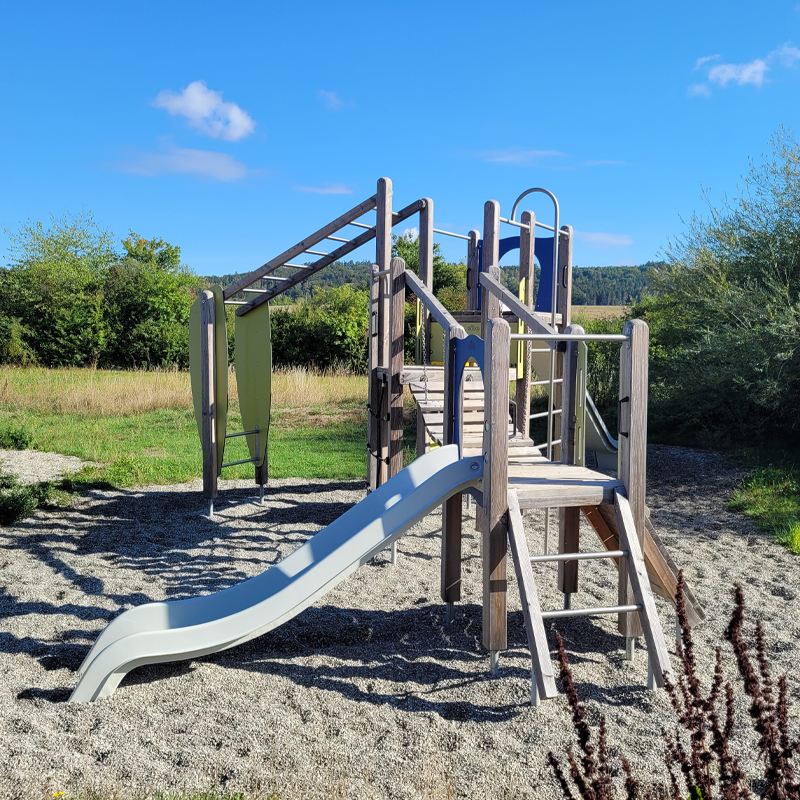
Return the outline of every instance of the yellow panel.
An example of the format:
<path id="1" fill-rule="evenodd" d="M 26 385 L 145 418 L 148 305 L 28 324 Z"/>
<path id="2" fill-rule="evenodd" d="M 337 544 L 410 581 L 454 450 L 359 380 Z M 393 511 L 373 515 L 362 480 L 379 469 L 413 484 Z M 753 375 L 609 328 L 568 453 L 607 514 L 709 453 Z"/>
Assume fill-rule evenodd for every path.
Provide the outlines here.
<path id="1" fill-rule="evenodd" d="M 258 466 L 262 465 L 267 453 L 267 442 L 270 418 L 271 392 L 271 337 L 269 303 L 264 303 L 242 316 L 235 316 L 235 355 L 236 377 L 243 430 L 259 429 L 259 449 L 256 453 L 256 435 L 246 436 L 251 458 L 258 458 Z"/>
<path id="2" fill-rule="evenodd" d="M 224 301 L 221 287 L 215 285 L 210 287 L 215 299 L 215 328 L 214 332 L 216 369 L 215 374 L 215 391 L 217 404 L 216 417 L 217 459 L 217 474 L 221 474 L 221 466 L 223 462 L 227 421 L 228 393 L 228 348 Z M 198 433 L 202 442 L 202 380 L 200 364 L 200 301 L 198 296 L 190 310 L 189 341 L 190 375 L 194 409 Z"/>
<path id="3" fill-rule="evenodd" d="M 431 358 L 431 364 L 436 365 L 443 365 L 443 335 L 441 325 L 432 319 L 431 324 L 431 340 L 430 344 Z M 481 326 L 479 322 L 461 323 L 467 334 L 468 335 L 475 335 L 480 337 L 481 333 Z M 510 348 L 510 366 L 517 366 L 519 361 L 518 354 L 518 346 L 519 342 L 512 340 Z M 512 332 L 516 333 L 519 332 L 516 327 L 512 327 Z"/>

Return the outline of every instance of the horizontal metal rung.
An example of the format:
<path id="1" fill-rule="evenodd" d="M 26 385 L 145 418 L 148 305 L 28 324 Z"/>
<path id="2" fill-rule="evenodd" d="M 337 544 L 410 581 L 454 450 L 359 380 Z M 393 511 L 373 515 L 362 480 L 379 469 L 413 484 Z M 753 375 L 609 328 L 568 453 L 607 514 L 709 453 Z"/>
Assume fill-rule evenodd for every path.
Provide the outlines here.
<path id="1" fill-rule="evenodd" d="M 533 381 L 530 384 L 531 386 L 548 385 L 550 384 L 550 380 L 548 378 L 547 380 Z M 563 379 L 555 379 L 552 382 L 554 385 L 563 383 Z"/>
<path id="2" fill-rule="evenodd" d="M 303 251 L 306 253 L 313 254 L 311 255 L 327 256 L 330 254 L 328 253 L 319 251 L 309 250 L 311 249 Z"/>
<path id="3" fill-rule="evenodd" d="M 353 221 L 353 222 L 348 223 L 349 225 L 364 229 L 371 230 L 375 228 L 376 226 Z"/>
<path id="4" fill-rule="evenodd" d="M 258 461 L 258 458 L 248 458 L 231 462 L 223 463 L 222 466 L 224 468 L 230 467 L 241 464 L 248 463 L 254 463 Z"/>
<path id="5" fill-rule="evenodd" d="M 256 434 L 260 432 L 260 428 L 257 428 L 252 430 L 243 432 L 226 434 L 225 437 L 227 439 Z"/>
<path id="6" fill-rule="evenodd" d="M 283 266 L 298 269 L 306 270 L 311 268 L 311 265 L 302 265 L 290 263 L 287 263 L 281 266 Z"/>
<path id="7" fill-rule="evenodd" d="M 576 609 L 566 609 L 551 611 L 546 611 L 541 613 L 542 619 L 565 618 L 570 617 L 599 615 L 641 611 L 643 606 L 639 604 L 633 605 L 625 605 L 606 607 L 600 607 Z"/>
<path id="8" fill-rule="evenodd" d="M 550 412 L 544 411 L 546 412 L 541 412 L 529 415 L 529 420 L 538 419 L 543 418 L 548 416 Z M 562 410 L 559 408 L 553 409 L 552 414 L 555 415 L 560 414 Z"/>
<path id="9" fill-rule="evenodd" d="M 455 233 L 440 229 L 433 228 L 433 232 L 449 236 L 460 239 L 469 240 L 470 237 L 465 235 Z"/>
<path id="10" fill-rule="evenodd" d="M 546 555 L 531 556 L 529 560 L 533 563 L 558 562 L 593 560 L 605 558 L 609 558 L 628 557 L 629 551 L 616 550 L 610 551 L 583 553 L 569 553 Z"/>
<path id="11" fill-rule="evenodd" d="M 326 239 L 344 243 L 349 243 L 352 241 L 351 240 L 344 238 L 333 236 L 327 236 Z"/>
<path id="12" fill-rule="evenodd" d="M 239 301 L 225 300 L 224 303 L 226 305 L 249 305 L 249 301 Z"/>

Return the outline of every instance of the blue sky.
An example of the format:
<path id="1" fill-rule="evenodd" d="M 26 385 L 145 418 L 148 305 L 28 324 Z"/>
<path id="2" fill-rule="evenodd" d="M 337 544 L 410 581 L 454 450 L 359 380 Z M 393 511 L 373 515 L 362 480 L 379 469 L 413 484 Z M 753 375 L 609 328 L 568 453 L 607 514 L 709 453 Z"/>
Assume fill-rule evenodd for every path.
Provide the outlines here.
<path id="1" fill-rule="evenodd" d="M 576 228 L 575 261 L 580 266 L 644 263 L 683 228 L 680 220 L 705 209 L 700 185 L 717 201 L 735 192 L 750 158 L 768 151 L 768 139 L 781 123 L 800 133 L 800 4 L 796 2 L 743 3 L 453 2 L 345 3 L 6 3 L 0 6 L 0 227 L 16 230 L 22 222 L 88 210 L 120 238 L 130 229 L 180 245 L 185 262 L 202 275 L 253 269 L 374 192 L 378 176 L 393 178 L 396 208 L 425 195 L 435 199 L 435 226 L 463 233 L 481 226 L 484 200 L 497 199 L 505 216 L 519 192 L 536 185 L 550 188 L 560 200 L 563 221 Z M 445 239 L 442 248 L 454 261 L 466 253 L 462 241 Z M 547 222 L 551 209 L 539 199 L 530 205 Z M 0 255 L 7 252 L 8 238 L 0 234 Z M 355 257 L 373 258 L 368 247 Z"/>

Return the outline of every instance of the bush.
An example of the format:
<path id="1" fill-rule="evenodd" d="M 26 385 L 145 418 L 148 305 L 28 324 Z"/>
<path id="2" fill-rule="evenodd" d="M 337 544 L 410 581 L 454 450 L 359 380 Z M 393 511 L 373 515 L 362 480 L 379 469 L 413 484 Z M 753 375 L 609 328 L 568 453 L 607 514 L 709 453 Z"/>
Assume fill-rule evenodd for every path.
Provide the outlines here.
<path id="1" fill-rule="evenodd" d="M 18 519 L 29 514 L 38 507 L 47 503 L 53 495 L 53 485 L 48 481 L 31 484 L 21 485 L 15 476 L 0 471 L 0 525 L 10 525 Z"/>
<path id="2" fill-rule="evenodd" d="M 11 422 L 0 422 L 0 449 L 19 450 L 25 450 L 30 448 L 33 443 L 33 435 L 23 426 L 18 426 Z"/>
<path id="3" fill-rule="evenodd" d="M 311 300 L 301 300 L 291 311 L 278 308 L 271 311 L 272 343 L 273 361 L 276 366 L 313 366 L 319 369 L 333 368 L 342 366 L 355 373 L 365 373 L 368 365 L 368 332 L 369 292 L 346 285 L 331 289 L 318 291 Z"/>
<path id="4" fill-rule="evenodd" d="M 788 130 L 780 130 L 772 140 L 773 157 L 759 166 L 751 165 L 742 196 L 718 209 L 711 207 L 709 219 L 691 218 L 687 233 L 668 247 L 669 264 L 653 271 L 651 281 L 658 295 L 634 308 L 633 314 L 647 320 L 656 343 L 651 364 L 653 421 L 663 434 L 675 438 L 689 434 L 710 444 L 731 444 L 745 434 L 748 438 L 800 436 L 800 147 Z"/>

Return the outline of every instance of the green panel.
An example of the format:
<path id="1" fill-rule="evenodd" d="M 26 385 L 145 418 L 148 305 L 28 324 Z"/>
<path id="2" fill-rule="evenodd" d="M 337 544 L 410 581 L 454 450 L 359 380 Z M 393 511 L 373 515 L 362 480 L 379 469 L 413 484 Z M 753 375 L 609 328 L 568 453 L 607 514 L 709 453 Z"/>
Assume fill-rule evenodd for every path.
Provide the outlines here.
<path id="1" fill-rule="evenodd" d="M 266 458 L 271 399 L 271 368 L 272 360 L 269 303 L 264 303 L 244 315 L 235 317 L 235 355 L 236 377 L 243 430 L 259 429 L 257 453 L 256 448 L 256 435 L 246 436 L 251 458 L 258 458 L 257 466 L 261 466 Z"/>
<path id="2" fill-rule="evenodd" d="M 228 348 L 223 291 L 218 285 L 209 287 L 215 298 L 215 332 L 214 330 L 216 367 L 215 374 L 215 392 L 217 400 L 216 419 L 217 454 L 217 475 L 221 473 L 224 454 L 227 419 L 228 395 Z M 202 382 L 200 352 L 201 333 L 200 328 L 200 300 L 198 296 L 190 309 L 189 338 L 190 375 L 195 417 L 199 436 L 202 442 Z"/>

